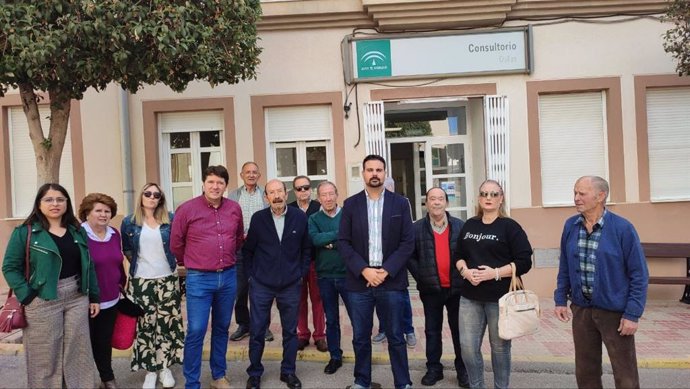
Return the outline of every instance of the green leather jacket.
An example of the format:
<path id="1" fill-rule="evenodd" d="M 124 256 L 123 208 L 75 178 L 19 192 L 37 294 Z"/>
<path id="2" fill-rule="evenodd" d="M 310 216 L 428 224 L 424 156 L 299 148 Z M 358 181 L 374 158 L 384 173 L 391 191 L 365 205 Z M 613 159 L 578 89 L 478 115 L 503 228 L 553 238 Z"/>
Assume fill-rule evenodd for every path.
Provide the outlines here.
<path id="1" fill-rule="evenodd" d="M 37 296 L 44 300 L 53 300 L 57 298 L 57 286 L 62 264 L 62 259 L 55 243 L 40 223 L 33 223 L 30 246 L 30 270 L 28 283 L 25 277 L 25 263 L 26 241 L 28 229 L 26 225 L 20 225 L 14 229 L 7 246 L 2 267 L 3 274 L 8 284 L 13 290 L 17 298 L 22 304 L 27 305 Z M 81 264 L 80 287 L 81 292 L 89 297 L 91 303 L 99 303 L 99 292 L 94 264 L 89 255 L 85 232 L 70 225 L 68 229 L 79 248 L 81 253 Z"/>

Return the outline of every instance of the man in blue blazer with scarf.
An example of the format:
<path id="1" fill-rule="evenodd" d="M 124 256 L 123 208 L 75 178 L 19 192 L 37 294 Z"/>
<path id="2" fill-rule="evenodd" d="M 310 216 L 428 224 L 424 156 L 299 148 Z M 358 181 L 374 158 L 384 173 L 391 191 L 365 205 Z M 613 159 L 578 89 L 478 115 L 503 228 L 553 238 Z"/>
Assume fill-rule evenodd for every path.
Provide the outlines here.
<path id="1" fill-rule="evenodd" d="M 249 277 L 250 325 L 249 356 L 251 365 L 246 369 L 249 376 L 246 387 L 250 389 L 259 388 L 264 369 L 261 361 L 265 344 L 265 334 L 270 322 L 270 311 L 274 299 L 276 301 L 280 316 L 284 349 L 281 364 L 280 380 L 286 383 L 290 389 L 301 389 L 301 383 L 295 373 L 295 364 L 298 345 L 296 331 L 302 282 L 308 271 L 311 257 L 311 242 L 308 232 L 307 218 L 304 212 L 294 207 L 286 207 L 287 192 L 284 182 L 275 179 L 268 182 L 265 188 L 265 195 L 270 207 L 254 213 L 242 252 L 245 268 Z"/>
<path id="2" fill-rule="evenodd" d="M 371 340 L 374 308 L 382 312 L 388 343 L 388 350 L 396 389 L 411 387 L 406 343 L 403 332 L 403 311 L 401 307 L 405 302 L 405 292 L 408 286 L 406 266 L 414 249 L 414 234 L 409 201 L 404 197 L 384 189 L 383 185 L 386 174 L 386 162 L 380 155 L 369 155 L 364 159 L 362 175 L 365 183 L 365 190 L 348 198 L 344 203 L 339 232 L 338 248 L 347 268 L 346 287 L 349 293 L 351 319 L 353 328 L 353 346 L 355 354 L 354 380 L 353 389 L 367 389 L 372 387 L 371 376 Z"/>

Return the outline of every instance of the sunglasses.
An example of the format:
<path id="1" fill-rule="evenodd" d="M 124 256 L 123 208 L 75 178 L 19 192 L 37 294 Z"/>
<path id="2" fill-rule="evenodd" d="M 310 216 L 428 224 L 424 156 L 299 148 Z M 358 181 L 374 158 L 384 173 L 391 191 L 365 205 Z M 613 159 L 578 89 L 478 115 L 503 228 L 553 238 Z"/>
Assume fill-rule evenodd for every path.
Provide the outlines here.
<path id="1" fill-rule="evenodd" d="M 303 186 L 298 186 L 294 188 L 295 190 L 296 191 L 301 192 L 310 190 L 311 186 L 309 185 L 301 185 Z"/>
<path id="2" fill-rule="evenodd" d="M 493 198 L 501 196 L 501 194 L 502 193 L 493 191 L 489 192 L 484 191 L 480 191 L 479 194 L 480 197 L 489 198 Z"/>
<path id="3" fill-rule="evenodd" d="M 160 192 L 144 191 L 146 192 L 143 192 L 144 197 L 149 198 L 153 197 L 155 199 L 160 199 L 162 195 Z"/>

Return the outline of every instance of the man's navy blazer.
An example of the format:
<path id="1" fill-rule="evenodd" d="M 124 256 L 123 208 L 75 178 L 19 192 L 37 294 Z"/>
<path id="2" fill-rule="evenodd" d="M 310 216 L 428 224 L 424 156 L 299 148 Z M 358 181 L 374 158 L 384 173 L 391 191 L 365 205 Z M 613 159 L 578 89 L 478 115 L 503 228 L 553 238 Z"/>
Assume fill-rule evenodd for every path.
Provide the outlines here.
<path id="1" fill-rule="evenodd" d="M 403 196 L 384 190 L 384 204 L 382 216 L 382 230 L 383 268 L 389 273 L 387 278 L 378 288 L 385 290 L 405 290 L 408 286 L 406 265 L 414 250 L 414 234 L 409 201 Z M 369 242 L 367 200 L 366 192 L 363 191 L 346 199 L 343 206 L 338 241 L 338 249 L 343 259 L 347 269 L 346 278 L 346 288 L 351 291 L 367 291 L 367 281 L 361 274 L 362 270 L 369 266 Z"/>
<path id="2" fill-rule="evenodd" d="M 307 216 L 299 208 L 287 207 L 282 240 L 279 240 L 272 214 L 271 207 L 256 212 L 252 216 L 248 233 L 242 249 L 244 265 L 250 279 L 272 289 L 281 289 L 301 280 L 307 273 L 309 268 L 311 255 L 311 242 L 308 232 Z"/>

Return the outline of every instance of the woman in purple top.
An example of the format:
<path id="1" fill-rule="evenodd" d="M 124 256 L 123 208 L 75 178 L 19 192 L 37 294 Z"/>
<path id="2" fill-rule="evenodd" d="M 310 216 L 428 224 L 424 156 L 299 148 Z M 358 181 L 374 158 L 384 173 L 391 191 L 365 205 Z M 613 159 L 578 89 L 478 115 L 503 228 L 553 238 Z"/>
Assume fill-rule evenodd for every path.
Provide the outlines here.
<path id="1" fill-rule="evenodd" d="M 100 291 L 100 315 L 90 319 L 90 332 L 93 355 L 102 383 L 102 387 L 109 388 L 117 388 L 112 367 L 112 350 L 111 341 L 117 310 L 116 306 L 126 281 L 120 235 L 118 231 L 109 225 L 112 217 L 117 211 L 117 205 L 111 196 L 100 193 L 91 193 L 82 200 L 79 208 L 78 215 L 87 234 L 89 252 L 94 263 Z"/>

